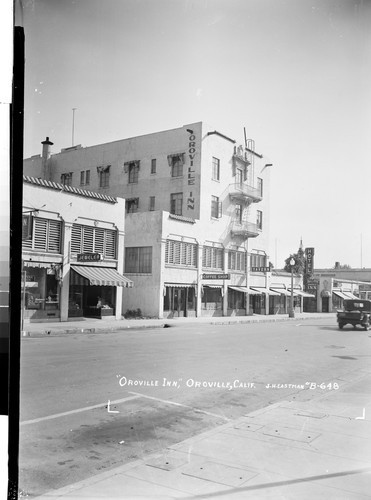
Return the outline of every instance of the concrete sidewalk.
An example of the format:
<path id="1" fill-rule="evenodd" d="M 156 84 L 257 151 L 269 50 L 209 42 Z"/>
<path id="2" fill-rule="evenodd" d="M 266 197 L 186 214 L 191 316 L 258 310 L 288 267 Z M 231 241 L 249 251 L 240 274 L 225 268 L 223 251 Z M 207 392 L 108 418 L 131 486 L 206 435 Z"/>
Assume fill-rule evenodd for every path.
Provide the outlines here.
<path id="1" fill-rule="evenodd" d="M 119 320 L 109 319 L 86 319 L 75 321 L 59 322 L 37 323 L 25 323 L 22 337 L 31 337 L 50 336 L 62 334 L 81 333 L 95 333 L 122 330 L 135 330 L 139 329 L 173 327 L 177 326 L 210 324 L 219 325 L 244 324 L 266 322 L 296 321 L 333 318 L 335 321 L 336 313 L 297 313 L 294 318 L 289 318 L 287 314 L 283 315 L 262 315 L 240 316 L 214 317 L 186 318 L 158 319 L 132 319 L 128 320 L 124 319 Z"/>
<path id="2" fill-rule="evenodd" d="M 39 500 L 112 498 L 119 499 L 230 499 L 332 500 L 371 499 L 371 403 L 370 399 L 371 367 L 369 371 L 351 371 L 341 379 L 331 381 L 331 388 L 322 389 L 318 387 L 301 391 L 297 401 L 276 403 L 206 432 L 164 449 L 161 453 L 152 455 L 41 496 Z"/>

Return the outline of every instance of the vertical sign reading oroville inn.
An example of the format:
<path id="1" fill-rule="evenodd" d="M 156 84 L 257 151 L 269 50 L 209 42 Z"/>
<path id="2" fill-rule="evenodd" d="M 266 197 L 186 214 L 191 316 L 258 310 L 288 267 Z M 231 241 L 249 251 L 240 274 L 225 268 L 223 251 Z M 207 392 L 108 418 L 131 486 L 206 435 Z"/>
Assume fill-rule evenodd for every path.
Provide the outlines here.
<path id="1" fill-rule="evenodd" d="M 196 152 L 196 137 L 192 130 L 187 129 L 187 132 L 189 132 L 188 145 L 188 149 L 187 154 L 188 152 L 189 163 L 187 179 L 188 186 L 195 186 L 195 176 L 194 163 Z M 194 210 L 195 198 L 192 190 L 190 190 L 188 194 L 187 201 L 187 209 Z"/>

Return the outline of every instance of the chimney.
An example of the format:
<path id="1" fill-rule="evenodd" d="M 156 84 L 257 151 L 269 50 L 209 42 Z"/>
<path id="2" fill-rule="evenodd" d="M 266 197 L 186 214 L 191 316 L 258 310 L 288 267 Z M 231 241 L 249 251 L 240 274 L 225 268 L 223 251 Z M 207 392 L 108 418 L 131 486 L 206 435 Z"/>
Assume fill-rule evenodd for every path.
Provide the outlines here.
<path id="1" fill-rule="evenodd" d="M 46 140 L 41 142 L 42 146 L 43 144 L 42 151 L 42 178 L 45 180 L 50 180 L 50 169 L 48 169 L 48 161 L 51 155 L 50 146 L 54 145 L 53 144 L 49 139 L 49 137 L 46 137 Z"/>

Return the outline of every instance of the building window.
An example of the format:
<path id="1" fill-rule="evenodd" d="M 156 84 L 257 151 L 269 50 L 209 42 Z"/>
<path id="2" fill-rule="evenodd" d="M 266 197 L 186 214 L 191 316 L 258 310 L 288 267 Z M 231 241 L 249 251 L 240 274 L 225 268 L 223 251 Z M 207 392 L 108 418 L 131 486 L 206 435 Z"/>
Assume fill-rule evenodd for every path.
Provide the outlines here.
<path id="1" fill-rule="evenodd" d="M 179 154 L 168 155 L 168 161 L 169 165 L 171 168 L 171 176 L 174 177 L 179 177 L 183 175 L 184 155 L 183 153 Z"/>
<path id="2" fill-rule="evenodd" d="M 156 172 L 156 159 L 152 159 L 151 162 L 151 174 L 155 174 Z"/>
<path id="3" fill-rule="evenodd" d="M 220 160 L 217 158 L 213 157 L 212 160 L 212 180 L 220 181 Z"/>
<path id="4" fill-rule="evenodd" d="M 235 216 L 236 220 L 240 225 L 242 222 L 242 220 L 243 208 L 241 204 L 236 204 L 235 209 Z"/>
<path id="5" fill-rule="evenodd" d="M 85 171 L 81 171 L 80 174 L 80 184 L 81 186 L 85 185 Z"/>
<path id="6" fill-rule="evenodd" d="M 128 183 L 138 183 L 139 171 L 139 166 L 135 163 L 131 163 L 129 166 L 129 172 L 128 170 L 129 175 L 128 179 Z"/>
<path id="7" fill-rule="evenodd" d="M 224 265 L 224 252 L 223 248 L 218 247 L 205 246 L 203 247 L 202 264 L 202 268 L 210 268 L 214 269 L 223 270 Z"/>
<path id="8" fill-rule="evenodd" d="M 216 218 L 221 218 L 222 216 L 222 203 L 220 202 L 218 197 L 214 196 L 212 196 L 211 199 L 211 217 Z"/>
<path id="9" fill-rule="evenodd" d="M 109 187 L 110 167 L 111 166 L 108 166 L 104 167 L 97 167 L 97 169 L 99 177 L 99 187 L 106 188 L 104 187 Z"/>
<path id="10" fill-rule="evenodd" d="M 72 179 L 73 173 L 71 172 L 67 173 L 65 173 L 61 174 L 61 183 L 65 186 L 71 186 L 72 184 Z"/>
<path id="11" fill-rule="evenodd" d="M 195 267 L 197 266 L 197 245 L 193 243 L 171 240 L 167 240 L 165 250 L 165 264 L 169 264 L 182 266 Z"/>
<path id="12" fill-rule="evenodd" d="M 266 264 L 267 258 L 265 254 L 256 254 L 252 253 L 250 259 L 250 267 L 253 268 L 265 268 L 266 266 Z"/>
<path id="13" fill-rule="evenodd" d="M 243 181 L 243 173 L 242 169 L 238 168 L 236 170 L 236 176 L 235 183 L 237 186 L 241 186 Z"/>
<path id="14" fill-rule="evenodd" d="M 258 209 L 257 214 L 257 228 L 261 230 L 262 230 L 263 220 L 263 215 L 262 211 L 259 211 Z"/>
<path id="15" fill-rule="evenodd" d="M 130 199 L 127 199 L 125 203 L 126 207 L 126 212 L 129 213 L 134 213 L 138 212 L 139 206 L 139 198 L 134 198 Z"/>
<path id="16" fill-rule="evenodd" d="M 77 224 L 73 224 L 71 234 L 71 252 L 76 254 L 83 253 L 101 253 L 105 257 L 115 259 L 116 257 L 117 235 L 117 231 L 113 230 L 90 226 L 81 225 Z"/>
<path id="17" fill-rule="evenodd" d="M 38 218 L 34 218 L 31 225 L 32 231 L 32 237 L 22 242 L 23 247 L 34 250 L 55 253 L 61 253 L 61 228 L 62 226 L 60 221 Z"/>
<path id="18" fill-rule="evenodd" d="M 90 185 L 90 170 L 86 170 L 85 177 L 85 185 Z"/>
<path id="19" fill-rule="evenodd" d="M 246 256 L 245 252 L 229 250 L 228 255 L 228 269 L 231 271 L 238 271 L 245 272 L 246 266 Z"/>
<path id="20" fill-rule="evenodd" d="M 155 209 L 155 196 L 151 196 L 149 199 L 149 209 L 150 211 L 154 211 Z"/>
<path id="21" fill-rule="evenodd" d="M 130 273 L 152 273 L 152 247 L 129 247 L 125 249 L 125 272 Z"/>
<path id="22" fill-rule="evenodd" d="M 263 195 L 263 179 L 259 178 L 257 178 L 257 188 L 260 196 L 262 197 Z"/>
<path id="23" fill-rule="evenodd" d="M 176 215 L 182 215 L 183 194 L 184 193 L 172 193 L 170 196 L 170 213 Z"/>

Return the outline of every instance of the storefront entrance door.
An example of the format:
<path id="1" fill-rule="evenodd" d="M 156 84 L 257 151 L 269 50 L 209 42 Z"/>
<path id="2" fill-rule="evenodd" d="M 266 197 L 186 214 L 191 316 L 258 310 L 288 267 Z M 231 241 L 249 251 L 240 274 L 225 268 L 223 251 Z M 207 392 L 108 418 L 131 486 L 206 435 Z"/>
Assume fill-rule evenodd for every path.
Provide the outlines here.
<path id="1" fill-rule="evenodd" d="M 174 288 L 173 291 L 174 291 L 173 298 L 173 313 L 174 317 L 182 317 L 186 316 L 186 295 L 187 289 L 185 288 Z"/>

